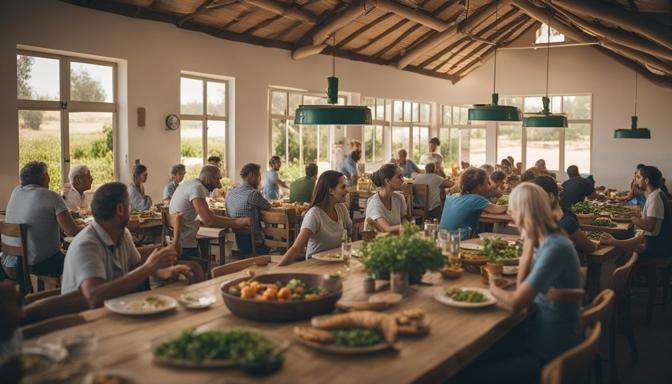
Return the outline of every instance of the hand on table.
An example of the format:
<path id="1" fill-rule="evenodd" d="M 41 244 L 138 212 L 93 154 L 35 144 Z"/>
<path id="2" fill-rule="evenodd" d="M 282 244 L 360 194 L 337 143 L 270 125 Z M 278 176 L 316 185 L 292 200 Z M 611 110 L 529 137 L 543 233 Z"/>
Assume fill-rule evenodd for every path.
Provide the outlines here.
<path id="1" fill-rule="evenodd" d="M 187 265 L 180 264 L 160 269 L 155 272 L 155 276 L 160 279 L 164 280 L 171 279 L 177 279 L 181 276 L 185 276 L 186 280 L 191 281 L 193 277 L 193 274 L 190 268 Z"/>
<path id="2" fill-rule="evenodd" d="M 145 264 L 148 265 L 151 271 L 155 272 L 161 269 L 173 266 L 177 258 L 177 253 L 175 249 L 170 246 L 165 246 L 167 247 L 158 248 L 153 251 L 146 260 Z"/>

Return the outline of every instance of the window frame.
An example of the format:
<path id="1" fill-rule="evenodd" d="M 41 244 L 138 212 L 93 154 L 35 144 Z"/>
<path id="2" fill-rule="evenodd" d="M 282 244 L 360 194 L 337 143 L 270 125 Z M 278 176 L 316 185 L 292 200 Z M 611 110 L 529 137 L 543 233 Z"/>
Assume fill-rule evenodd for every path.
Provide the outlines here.
<path id="1" fill-rule="evenodd" d="M 390 99 L 391 112 L 389 121 L 390 127 L 390 142 L 389 147 L 393 157 L 396 155 L 392 151 L 394 144 L 394 128 L 407 128 L 409 138 L 407 151 L 409 159 L 414 159 L 414 136 L 416 133 L 416 129 L 427 129 L 428 140 L 431 136 L 431 129 L 432 103 L 402 99 Z M 428 120 L 425 122 L 420 121 L 422 105 L 429 105 Z M 395 102 L 401 102 L 401 121 L 395 121 Z M 406 105 L 410 105 L 410 117 L 408 121 L 406 121 Z M 416 117 L 414 111 L 417 104 L 417 115 Z M 419 152 L 418 159 L 424 154 Z M 420 137 L 420 132 L 418 131 L 418 137 Z"/>

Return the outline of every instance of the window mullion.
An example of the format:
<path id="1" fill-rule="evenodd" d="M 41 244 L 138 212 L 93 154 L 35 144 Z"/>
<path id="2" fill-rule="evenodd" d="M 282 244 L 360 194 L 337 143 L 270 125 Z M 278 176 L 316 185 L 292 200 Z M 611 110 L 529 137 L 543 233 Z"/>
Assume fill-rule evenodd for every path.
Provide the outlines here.
<path id="1" fill-rule="evenodd" d="M 71 157 L 70 159 L 69 126 L 69 117 L 68 104 L 70 100 L 70 59 L 63 57 L 59 59 L 60 69 L 60 86 L 61 111 L 60 115 L 61 127 L 61 180 L 63 185 L 65 184 L 70 167 Z"/>

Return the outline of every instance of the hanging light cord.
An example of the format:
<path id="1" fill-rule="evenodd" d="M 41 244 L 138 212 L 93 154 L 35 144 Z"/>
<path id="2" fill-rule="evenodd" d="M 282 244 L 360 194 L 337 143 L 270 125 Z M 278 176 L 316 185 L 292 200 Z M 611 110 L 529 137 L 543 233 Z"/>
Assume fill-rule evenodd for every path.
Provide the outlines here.
<path id="1" fill-rule="evenodd" d="M 637 113 L 637 101 L 638 96 L 637 81 L 638 75 L 637 77 L 637 72 L 633 72 L 635 73 L 635 80 L 634 105 L 634 114 L 636 117 Z"/>
<path id="2" fill-rule="evenodd" d="M 546 67 L 547 65 L 546 72 L 546 97 L 548 98 L 549 83 L 549 79 L 550 57 L 550 32 L 551 26 L 550 28 L 551 14 L 549 9 L 547 28 L 547 54 Z"/>
<path id="3" fill-rule="evenodd" d="M 335 61 L 336 41 L 335 32 L 332 36 L 332 76 L 335 77 Z"/>
<path id="4" fill-rule="evenodd" d="M 494 58 L 494 62 L 493 83 L 493 93 L 496 93 L 496 80 L 497 60 L 497 45 L 495 45 Z M 498 8 L 499 2 L 496 3 L 495 16 L 495 24 L 497 23 L 498 19 Z"/>

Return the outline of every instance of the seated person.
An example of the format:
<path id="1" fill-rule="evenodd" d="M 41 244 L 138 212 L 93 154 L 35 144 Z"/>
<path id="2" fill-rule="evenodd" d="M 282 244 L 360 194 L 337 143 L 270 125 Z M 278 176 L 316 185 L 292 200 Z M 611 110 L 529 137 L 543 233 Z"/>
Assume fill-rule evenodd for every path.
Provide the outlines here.
<path id="1" fill-rule="evenodd" d="M 535 171 L 536 176 L 544 175 L 556 178 L 555 174 L 547 170 L 545 161 L 544 159 L 540 159 L 535 162 L 535 166 L 533 168 Z"/>
<path id="2" fill-rule="evenodd" d="M 352 223 L 347 208 L 344 203 L 348 192 L 345 187 L 345 178 L 340 172 L 329 170 L 321 174 L 315 189 L 314 198 L 309 209 L 304 216 L 299 234 L 290 248 L 286 251 L 279 264 L 281 266 L 290 264 L 302 255 L 305 248 L 306 258 L 310 258 L 313 254 L 323 251 L 340 247 L 343 237 L 343 231 L 350 232 L 352 228 Z"/>
<path id="3" fill-rule="evenodd" d="M 136 164 L 133 169 L 132 182 L 128 187 L 128 193 L 132 210 L 141 211 L 146 211 L 150 209 L 152 205 L 152 200 L 150 196 L 145 193 L 144 185 L 147 181 L 148 175 L 147 166 L 140 164 Z"/>
<path id="4" fill-rule="evenodd" d="M 495 171 L 490 174 L 489 181 L 489 190 L 487 196 L 489 198 L 498 198 L 502 196 L 506 191 L 506 185 L 505 185 L 507 177 L 503 171 Z"/>
<path id="5" fill-rule="evenodd" d="M 366 215 L 365 230 L 379 229 L 385 232 L 399 233 L 403 224 L 407 219 L 408 214 L 406 201 L 402 194 L 397 192 L 403 183 L 401 176 L 401 168 L 391 164 L 385 164 L 371 175 L 372 182 L 377 187 L 378 191 L 367 199 L 365 217 Z"/>
<path id="6" fill-rule="evenodd" d="M 315 163 L 310 163 L 305 166 L 305 176 L 294 181 L 290 185 L 290 190 L 289 199 L 291 203 L 310 203 L 317 178 L 318 168 Z"/>
<path id="7" fill-rule="evenodd" d="M 163 280 L 182 275 L 191 280 L 192 272 L 186 265 L 175 265 L 178 253 L 170 246 L 157 249 L 143 262 L 134 244 L 130 231 L 126 228 L 130 215 L 128 195 L 124 183 L 113 182 L 102 185 L 94 194 L 92 205 L 93 221 L 74 238 L 66 254 L 61 290 L 62 295 L 79 289 L 92 309 L 101 306 L 105 300 L 134 292 L 145 283 L 150 276 Z"/>
<path id="8" fill-rule="evenodd" d="M 4 221 L 7 223 L 22 224 L 26 225 L 27 249 L 27 261 L 33 273 L 41 275 L 60 276 L 63 270 L 64 255 L 61 251 L 61 229 L 66 236 L 75 236 L 79 230 L 68 210 L 62 197 L 55 192 L 48 189 L 50 180 L 47 165 L 43 162 L 29 162 L 21 169 L 20 176 L 21 185 L 13 189 L 7 206 Z M 2 264 L 5 274 L 13 279 L 17 279 L 17 258 L 13 256 L 2 255 Z M 9 245 L 21 246 L 21 239 L 3 236 L 3 241 Z"/>
<path id="9" fill-rule="evenodd" d="M 346 186 L 356 186 L 360 175 L 358 169 L 357 164 L 361 157 L 361 150 L 353 150 L 345 159 L 340 165 L 339 170 L 346 178 Z"/>
<path id="10" fill-rule="evenodd" d="M 182 164 L 176 164 L 171 167 L 170 172 L 170 180 L 164 188 L 163 193 L 163 203 L 167 205 L 172 197 L 175 191 L 178 186 L 183 180 L 186 174 L 186 167 Z"/>
<path id="11" fill-rule="evenodd" d="M 505 175 L 509 175 L 513 173 L 513 171 L 514 165 L 510 163 L 509 159 L 507 158 L 503 158 L 500 163 L 499 167 L 501 171 L 505 173 Z"/>
<path id="12" fill-rule="evenodd" d="M 220 169 L 221 171 L 222 165 L 222 161 L 221 157 L 213 155 L 214 156 L 209 156 L 207 159 L 207 163 L 208 165 L 212 165 Z"/>
<path id="13" fill-rule="evenodd" d="M 221 170 L 213 165 L 206 165 L 200 170 L 199 178 L 181 182 L 175 191 L 169 205 L 169 214 L 181 213 L 181 235 L 178 249 L 181 249 L 180 259 L 202 262 L 196 237 L 201 221 L 206 227 L 229 228 L 243 228 L 249 226 L 249 218 L 232 218 L 213 214 L 206 201 L 206 197 L 213 189 L 221 187 Z"/>
<path id="14" fill-rule="evenodd" d="M 479 167 L 482 169 L 486 172 L 486 176 L 489 178 L 491 174 L 495 171 L 495 169 L 492 165 L 488 164 L 484 164 Z"/>
<path id="15" fill-rule="evenodd" d="M 84 209 L 88 208 L 85 204 L 84 192 L 91 189 L 93 179 L 89 168 L 85 165 L 76 165 L 71 168 L 69 174 L 69 186 L 64 189 L 63 197 L 67 208 L 71 212 L 79 213 L 80 209 Z"/>
<path id="16" fill-rule="evenodd" d="M 228 216 L 247 219 L 251 224 L 255 235 L 255 245 L 258 253 L 266 253 L 269 251 L 263 246 L 264 240 L 261 224 L 261 211 L 271 209 L 271 203 L 262 196 L 258 189 L 261 179 L 259 164 L 249 163 L 242 167 L 240 174 L 241 178 L 240 183 L 230 189 L 225 200 L 226 211 Z M 242 253 L 252 253 L 252 240 L 250 235 L 237 233 L 235 236 L 237 245 L 239 249 Z"/>
<path id="17" fill-rule="evenodd" d="M 473 233 L 477 233 L 480 215 L 484 212 L 496 214 L 501 214 L 506 212 L 507 207 L 498 205 L 491 204 L 484 196 L 488 191 L 489 188 L 485 170 L 471 167 L 461 173 L 459 184 L 460 190 L 460 194 L 447 196 L 444 205 L 439 228 L 453 231 L 462 228 L 470 228 Z"/>
<path id="18" fill-rule="evenodd" d="M 593 183 L 579 175 L 579 168 L 575 165 L 570 165 L 567 169 L 568 180 L 562 183 L 562 187 L 564 191 L 561 201 L 561 204 L 564 209 L 570 209 L 576 203 L 584 201 L 587 198 L 596 198 L 596 192 Z"/>
<path id="19" fill-rule="evenodd" d="M 288 188 L 287 184 L 280 179 L 278 172 L 280 169 L 282 164 L 280 156 L 272 156 L 269 162 L 269 168 L 265 175 L 263 190 L 263 195 L 267 200 L 271 201 L 276 200 L 280 198 L 279 187 Z"/>
<path id="20" fill-rule="evenodd" d="M 638 186 L 637 181 L 637 172 L 646 165 L 640 163 L 638 164 L 634 173 L 633 174 L 633 178 L 630 185 L 630 189 L 628 195 L 624 198 L 622 200 L 630 204 L 639 206 L 642 209 L 646 200 L 644 193 Z"/>
<path id="21" fill-rule="evenodd" d="M 450 188 L 453 184 L 451 180 L 447 178 L 445 179 L 435 173 L 435 163 L 429 163 L 425 165 L 425 173 L 417 174 L 415 178 L 415 185 L 424 184 L 428 185 L 428 210 L 429 208 L 428 216 L 430 219 L 439 218 L 441 215 L 442 206 L 441 205 L 442 202 L 441 195 L 446 188 Z"/>
<path id="22" fill-rule="evenodd" d="M 533 182 L 535 178 L 539 175 L 533 168 L 531 168 L 522 173 L 522 174 L 520 178 L 520 182 Z"/>
<path id="23" fill-rule="evenodd" d="M 581 288 L 580 266 L 578 256 L 571 243 L 562 233 L 551 211 L 544 191 L 538 186 L 531 183 L 522 183 L 511 192 L 509 209 L 514 222 L 525 235 L 517 279 L 517 288 L 513 291 L 505 291 L 497 285 L 497 278 L 490 278 L 490 291 L 503 307 L 513 312 L 521 311 L 534 303 L 536 307 L 517 328 L 456 376 L 456 382 L 473 383 L 487 382 L 526 383 L 538 382 L 543 366 L 565 351 L 577 345 L 581 341 L 579 333 L 580 302 L 576 300 L 551 300 L 547 295 L 553 290 L 577 290 Z M 492 373 L 497 372 L 497 378 L 493 382 Z"/>
<path id="24" fill-rule="evenodd" d="M 640 217 L 632 217 L 633 224 L 642 231 L 630 239 L 618 240 L 607 234 L 603 234 L 600 240 L 604 244 L 617 246 L 633 250 L 639 253 L 640 260 L 665 258 L 672 257 L 672 210 L 670 202 L 666 199 L 660 188 L 662 175 L 658 168 L 651 166 L 643 166 L 638 171 L 636 177 L 637 186 L 645 193 L 646 201 Z"/>
<path id="25" fill-rule="evenodd" d="M 576 250 L 581 253 L 588 253 L 593 252 L 597 248 L 595 244 L 587 238 L 586 234 L 581 230 L 578 218 L 571 210 L 560 206 L 558 194 L 558 187 L 556 182 L 553 178 L 546 176 L 539 176 L 535 178 L 534 183 L 540 186 L 548 195 L 551 206 L 552 213 L 557 221 L 559 226 L 568 236 L 573 243 Z"/>
<path id="26" fill-rule="evenodd" d="M 402 169 L 402 176 L 407 178 L 411 178 L 414 173 L 420 173 L 422 172 L 418 166 L 411 160 L 407 158 L 407 151 L 404 149 L 400 149 L 397 153 L 396 165 Z"/>

